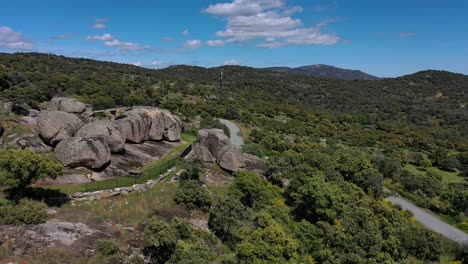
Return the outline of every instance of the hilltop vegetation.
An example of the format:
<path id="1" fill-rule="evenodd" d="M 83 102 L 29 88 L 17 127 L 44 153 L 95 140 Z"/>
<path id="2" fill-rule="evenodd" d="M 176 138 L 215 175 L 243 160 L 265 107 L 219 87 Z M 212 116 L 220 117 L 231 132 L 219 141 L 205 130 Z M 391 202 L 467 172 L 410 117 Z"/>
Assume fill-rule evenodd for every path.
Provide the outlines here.
<path id="1" fill-rule="evenodd" d="M 251 130 L 243 151 L 268 159 L 265 178 L 249 172 L 235 173 L 232 185 L 210 186 L 203 176 L 214 171 L 196 162 L 181 165 L 187 171 L 178 184 L 165 183 L 160 189 L 170 189 L 171 196 L 166 192 L 151 191 L 155 196 L 164 194 L 164 201 L 152 208 L 147 203 L 155 204 L 153 197 L 146 197 L 145 209 L 134 216 L 140 223 L 145 222 L 143 232 L 137 231 L 135 236 L 143 236 L 145 252 L 156 263 L 203 263 L 213 260 L 224 263 L 425 263 L 456 260 L 466 261 L 466 252 L 416 223 L 410 213 L 401 211 L 382 199 L 384 184 L 406 192 L 411 198 L 431 209 L 450 216 L 458 226 L 467 226 L 467 186 L 466 182 L 468 143 L 467 76 L 439 71 L 426 71 L 398 78 L 373 81 L 349 81 L 302 76 L 234 66 L 207 69 L 199 67 L 176 66 L 156 71 L 131 66 L 40 54 L 1 54 L 0 59 L 0 88 L 2 96 L 36 105 L 58 93 L 78 97 L 99 108 L 122 104 L 138 104 L 157 101 L 163 107 L 180 114 L 186 125 L 192 126 L 201 115 L 203 126 L 218 126 L 213 117 L 234 120 Z M 116 211 L 96 211 L 98 207 L 106 208 L 113 204 L 112 200 L 92 205 L 80 205 L 80 210 L 92 208 L 97 216 L 128 224 L 133 221 L 124 198 L 118 200 Z M 210 233 L 192 230 L 190 224 L 176 218 L 198 213 L 207 220 Z M 118 247 L 128 247 L 123 237 L 117 246 L 102 242 L 101 251 L 119 255 Z M 434 170 L 451 173 L 448 181 Z M 221 70 L 224 74 L 223 87 L 218 86 Z M 417 174 L 407 168 L 417 168 Z M 220 240 L 222 246 L 214 246 Z"/>

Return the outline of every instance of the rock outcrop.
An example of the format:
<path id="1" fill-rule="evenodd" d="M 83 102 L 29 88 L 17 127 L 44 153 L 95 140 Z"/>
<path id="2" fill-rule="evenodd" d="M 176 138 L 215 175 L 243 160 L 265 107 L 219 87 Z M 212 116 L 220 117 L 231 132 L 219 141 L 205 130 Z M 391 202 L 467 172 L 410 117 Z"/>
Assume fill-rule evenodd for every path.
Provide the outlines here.
<path id="1" fill-rule="evenodd" d="M 37 125 L 39 136 L 43 139 L 45 143 L 49 145 L 54 146 L 63 140 L 74 136 L 77 131 L 83 126 L 83 123 L 76 115 L 65 112 L 59 111 L 41 111 L 38 116 L 37 121 Z"/>
<path id="2" fill-rule="evenodd" d="M 150 126 L 149 118 L 143 115 L 135 114 L 131 115 L 127 115 L 120 119 L 116 120 L 116 122 L 123 134 L 125 138 L 127 143 L 135 143 L 139 144 L 145 142 L 149 138 L 148 134 Z"/>
<path id="3" fill-rule="evenodd" d="M 74 114 L 81 119 L 84 123 L 88 123 L 93 121 L 94 112 L 91 105 L 87 105 L 74 98 L 59 97 L 55 97 L 51 99 L 51 105 L 50 110 L 57 111 L 61 111 Z"/>
<path id="4" fill-rule="evenodd" d="M 62 141 L 56 146 L 55 153 L 58 160 L 64 165 L 70 167 L 85 167 L 91 169 L 101 169 L 110 162 L 110 149 L 104 139 L 99 137 L 95 138 L 86 138 L 75 137 L 73 138 L 69 138 Z"/>
<path id="5" fill-rule="evenodd" d="M 240 170 L 243 166 L 243 157 L 241 153 L 237 147 L 231 144 L 229 138 L 225 135 L 223 131 L 219 129 L 203 129 L 198 131 L 198 142 L 195 146 L 195 153 L 198 159 L 202 160 L 206 162 L 217 162 L 220 167 L 226 170 L 234 172 Z"/>
<path id="6" fill-rule="evenodd" d="M 117 121 L 126 138 L 127 142 L 134 143 L 141 143 L 147 140 L 159 141 L 163 139 L 167 141 L 180 141 L 181 126 L 181 122 L 178 117 L 165 110 L 155 109 L 137 108 L 124 113 Z"/>
<path id="7" fill-rule="evenodd" d="M 262 174 L 266 169 L 266 165 L 264 161 L 256 156 L 248 154 L 242 154 L 238 147 L 232 144 L 229 138 L 225 135 L 223 131 L 219 129 L 201 129 L 198 133 L 198 142 L 195 144 L 194 149 L 195 156 L 200 160 L 207 162 L 215 162 L 222 168 L 228 171 L 234 172 L 243 169 L 254 171 Z"/>
<path id="8" fill-rule="evenodd" d="M 106 143 L 109 147 L 112 153 L 121 153 L 125 148 L 125 138 L 119 126 L 112 121 L 108 121 L 102 120 L 104 121 L 97 121 L 89 123 L 83 126 L 76 134 L 77 137 L 86 138 L 84 139 L 99 137 L 103 138 Z"/>
<path id="9" fill-rule="evenodd" d="M 198 131 L 198 143 L 202 146 L 206 147 L 215 159 L 218 155 L 218 150 L 225 146 L 230 145 L 231 145 L 230 139 L 224 133 L 221 129 L 203 129 Z"/>

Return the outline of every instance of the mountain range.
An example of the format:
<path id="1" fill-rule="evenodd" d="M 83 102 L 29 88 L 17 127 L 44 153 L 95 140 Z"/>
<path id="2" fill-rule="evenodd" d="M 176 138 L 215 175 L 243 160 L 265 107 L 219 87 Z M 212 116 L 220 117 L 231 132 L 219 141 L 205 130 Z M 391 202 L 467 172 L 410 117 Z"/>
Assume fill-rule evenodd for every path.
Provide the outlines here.
<path id="1" fill-rule="evenodd" d="M 285 72 L 295 74 L 305 75 L 326 78 L 333 78 L 347 80 L 354 80 L 358 79 L 365 80 L 377 80 L 381 78 L 366 73 L 359 70 L 344 69 L 328 65 L 320 64 L 311 65 L 298 67 L 294 68 L 286 67 L 274 67 L 264 68 L 262 69 L 280 72 Z"/>

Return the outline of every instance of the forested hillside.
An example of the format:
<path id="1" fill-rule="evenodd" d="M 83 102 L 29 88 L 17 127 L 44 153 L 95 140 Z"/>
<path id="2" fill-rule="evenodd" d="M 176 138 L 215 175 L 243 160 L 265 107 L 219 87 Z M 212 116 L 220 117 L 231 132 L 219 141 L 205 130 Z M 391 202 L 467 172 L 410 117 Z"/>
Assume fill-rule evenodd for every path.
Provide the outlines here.
<path id="1" fill-rule="evenodd" d="M 57 94 L 76 97 L 99 108 L 154 102 L 180 116 L 187 129 L 212 127 L 220 125 L 212 118 L 226 118 L 239 124 L 246 143 L 241 150 L 266 160 L 266 170 L 262 176 L 249 172 L 228 173 L 194 160 L 185 161 L 180 165 L 184 172 L 177 183 L 167 182 L 151 191 L 151 196 L 138 195 L 98 204 L 65 207 L 64 211 L 83 210 L 91 206 L 94 216 L 101 222 L 108 218 L 117 223 L 133 224 L 137 228 L 124 238 L 118 237 L 110 255 L 124 254 L 129 245 L 141 245 L 141 252 L 155 263 L 327 263 L 450 263 L 454 261 L 468 261 L 467 250 L 422 227 L 409 212 L 400 210 L 384 199 L 384 187 L 398 192 L 423 207 L 430 209 L 458 228 L 468 231 L 468 111 L 468 76 L 440 71 L 426 71 L 393 79 L 348 81 L 297 75 L 236 66 L 227 66 L 209 69 L 189 66 L 175 66 L 160 70 L 151 70 L 127 65 L 41 54 L 0 54 L 0 95 L 16 102 L 26 102 L 36 107 Z M 190 219 L 194 214 L 206 220 L 208 232 L 193 229 L 188 222 L 179 218 Z M 214 186 L 204 178 L 218 174 L 232 178 L 232 183 Z M 127 201 L 144 201 L 144 206 L 132 206 L 138 213 L 128 210 Z M 97 257 L 85 256 L 92 263 Z"/>

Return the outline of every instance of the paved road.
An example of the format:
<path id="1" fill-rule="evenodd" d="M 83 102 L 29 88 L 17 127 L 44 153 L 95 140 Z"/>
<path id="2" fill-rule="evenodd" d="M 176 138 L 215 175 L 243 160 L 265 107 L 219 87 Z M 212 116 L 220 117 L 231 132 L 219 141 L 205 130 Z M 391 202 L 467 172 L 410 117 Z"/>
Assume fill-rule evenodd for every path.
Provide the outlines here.
<path id="1" fill-rule="evenodd" d="M 461 244 L 468 244 L 468 234 L 465 233 L 444 222 L 435 216 L 427 212 L 406 200 L 401 197 L 393 196 L 385 198 L 395 204 L 401 206 L 402 208 L 412 212 L 416 220 L 425 226 L 429 229 L 435 232 L 439 233 L 448 238 L 452 240 Z"/>
<path id="2" fill-rule="evenodd" d="M 222 123 L 227 126 L 230 131 L 230 139 L 232 144 L 237 146 L 240 147 L 244 144 L 244 141 L 242 137 L 240 132 L 240 128 L 235 124 L 227 120 L 223 119 L 219 119 L 221 123 Z"/>

